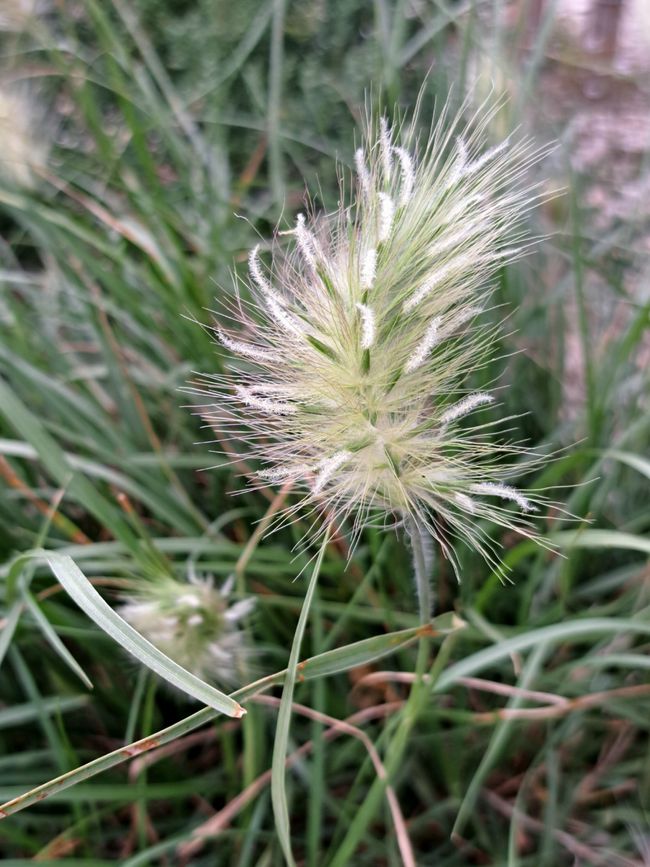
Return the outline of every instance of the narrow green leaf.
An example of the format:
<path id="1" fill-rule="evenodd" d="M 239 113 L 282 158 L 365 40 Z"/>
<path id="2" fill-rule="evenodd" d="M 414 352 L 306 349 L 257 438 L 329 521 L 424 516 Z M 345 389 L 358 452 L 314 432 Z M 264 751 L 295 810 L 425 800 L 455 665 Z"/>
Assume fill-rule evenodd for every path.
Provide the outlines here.
<path id="1" fill-rule="evenodd" d="M 332 349 L 320 340 L 312 335 L 306 335 L 307 341 L 319 352 L 334 361 L 338 360 L 337 356 L 333 349 Z"/>
<path id="2" fill-rule="evenodd" d="M 42 611 L 32 594 L 27 591 L 23 595 L 25 604 L 45 638 L 55 652 L 65 663 L 80 679 L 89 690 L 94 686 L 79 664 L 59 637 L 52 625 Z"/>
<path id="3" fill-rule="evenodd" d="M 137 556 L 141 555 L 138 541 L 119 512 L 98 492 L 85 476 L 75 473 L 58 444 L 37 418 L 0 378 L 0 410 L 5 416 L 7 420 L 34 448 L 47 472 L 90 512 Z"/>
<path id="4" fill-rule="evenodd" d="M 126 650 L 157 674 L 182 691 L 214 709 L 229 716 L 239 718 L 245 714 L 245 710 L 234 700 L 197 677 L 177 664 L 144 638 L 118 615 L 103 599 L 70 557 L 46 552 L 45 557 L 60 583 L 73 599 L 96 624 Z"/>
<path id="5" fill-rule="evenodd" d="M 579 548 L 617 548 L 635 550 L 643 553 L 650 554 L 650 539 L 637 535 L 616 530 L 592 529 L 583 529 L 576 531 L 563 531 L 549 535 L 550 541 L 564 549 Z"/>
<path id="6" fill-rule="evenodd" d="M 0 818 L 20 811 L 80 782 L 118 765 L 144 752 L 168 743 L 214 720 L 216 713 L 212 708 L 207 707 L 151 735 L 112 751 L 47 782 L 0 806 Z M 309 658 L 300 665 L 301 676 L 310 679 L 344 671 L 365 664 L 408 645 L 418 634 L 422 627 L 413 627 L 362 641 Z M 287 672 L 283 670 L 247 685 L 233 693 L 231 697 L 242 701 L 276 684 L 282 684 Z M 437 634 L 444 634 L 444 630 L 463 622 L 452 614 L 445 614 L 432 621 Z"/>
<path id="7" fill-rule="evenodd" d="M 88 696 L 56 697 L 43 698 L 39 706 L 32 702 L 29 702 L 0 710 L 0 728 L 16 726 L 23 726 L 36 720 L 44 713 L 49 715 L 60 714 L 80 709 L 88 703 Z"/>
<path id="8" fill-rule="evenodd" d="M 5 624 L 0 633 L 0 664 L 1 664 L 13 638 L 20 616 L 22 609 L 22 603 L 18 601 L 11 606 L 5 620 Z"/>
<path id="9" fill-rule="evenodd" d="M 484 751 L 479 764 L 470 782 L 465 791 L 459 807 L 451 834 L 452 838 L 462 832 L 469 816 L 474 809 L 482 787 L 491 769 L 495 766 L 514 725 L 514 719 L 502 719 L 493 731 L 491 738 Z M 518 680 L 517 686 L 523 690 L 530 689 L 539 673 L 546 655 L 547 649 L 545 643 L 540 643 L 532 651 Z M 512 709 L 520 708 L 525 702 L 520 693 L 509 700 L 507 708 Z"/>
<path id="10" fill-rule="evenodd" d="M 293 856 L 290 837 L 290 825 L 286 789 L 286 771 L 285 767 L 294 690 L 296 679 L 299 654 L 311 604 L 314 594 L 324 555 L 329 538 L 329 533 L 325 533 L 310 579 L 293 640 L 277 719 L 272 763 L 271 796 L 277 832 L 286 862 L 290 867 L 294 867 L 295 863 Z"/>
<path id="11" fill-rule="evenodd" d="M 585 618 L 549 625 L 508 638 L 468 656 L 446 669 L 437 679 L 433 688 L 434 693 L 442 693 L 458 682 L 460 678 L 474 675 L 517 653 L 547 642 L 565 641 L 570 642 L 601 634 L 638 634 L 650 636 L 650 621 L 638 619 L 620 618 Z"/>
<path id="12" fill-rule="evenodd" d="M 650 480 L 650 460 L 634 453 L 612 449 L 605 452 L 603 456 L 607 458 L 611 457 L 621 462 L 626 464 L 635 469 Z"/>
<path id="13" fill-rule="evenodd" d="M 328 651 L 298 664 L 298 678 L 306 680 L 328 676 L 368 664 L 378 659 L 406 646 L 421 637 L 434 637 L 447 635 L 466 626 L 465 622 L 454 613 L 446 613 L 434 619 L 430 625 L 414 627 L 376 636 L 339 648 Z"/>

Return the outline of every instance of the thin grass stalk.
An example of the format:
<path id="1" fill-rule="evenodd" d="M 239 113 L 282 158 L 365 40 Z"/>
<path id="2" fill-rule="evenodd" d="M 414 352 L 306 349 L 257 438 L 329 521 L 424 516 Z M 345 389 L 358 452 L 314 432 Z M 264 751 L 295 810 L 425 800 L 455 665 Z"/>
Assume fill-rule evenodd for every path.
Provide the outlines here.
<path id="1" fill-rule="evenodd" d="M 288 749 L 288 741 L 294 691 L 301 645 L 326 548 L 330 537 L 329 527 L 325 533 L 312 572 L 294 636 L 287 668 L 276 727 L 272 765 L 271 795 L 276 827 L 286 862 L 290 867 L 296 867 L 291 847 L 290 826 L 286 788 L 286 761 Z"/>
<path id="2" fill-rule="evenodd" d="M 428 540 L 425 541 L 425 530 L 420 526 L 415 518 L 411 516 L 405 516 L 405 522 L 406 530 L 409 537 L 413 558 L 413 569 L 418 601 L 420 621 L 422 626 L 430 620 L 433 604 L 433 597 L 430 579 L 430 564 L 426 561 L 430 560 L 427 550 Z"/>
<path id="3" fill-rule="evenodd" d="M 357 820 L 350 828 L 331 863 L 332 867 L 342 867 L 349 863 L 360 836 L 356 828 L 365 829 L 373 816 L 384 793 L 385 787 L 391 783 L 394 775 L 400 766 L 408 745 L 411 732 L 420 714 L 429 700 L 430 690 L 427 681 L 427 673 L 430 650 L 430 641 L 423 632 L 419 642 L 412 688 L 408 699 L 401 713 L 397 729 L 386 749 L 386 778 L 376 778 L 357 816 Z M 414 517 L 406 515 L 405 525 L 412 549 L 414 577 L 418 599 L 420 621 L 422 626 L 430 622 L 433 603 L 430 576 L 432 558 L 423 529 Z"/>

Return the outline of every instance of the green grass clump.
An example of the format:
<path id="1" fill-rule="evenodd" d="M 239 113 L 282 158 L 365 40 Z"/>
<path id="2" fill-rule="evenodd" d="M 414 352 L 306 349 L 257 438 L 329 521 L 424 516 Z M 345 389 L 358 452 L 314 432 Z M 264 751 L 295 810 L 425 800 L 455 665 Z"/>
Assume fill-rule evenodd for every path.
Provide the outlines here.
<path id="1" fill-rule="evenodd" d="M 647 226 L 636 211 L 604 219 L 593 193 L 601 180 L 574 159 L 573 112 L 585 110 L 576 81 L 606 82 L 601 110 L 608 111 L 638 84 L 632 74 L 622 82 L 604 59 L 592 67 L 565 33 L 560 40 L 552 3 L 535 27 L 526 23 L 526 5 L 507 23 L 497 3 L 237 2 L 84 2 L 54 5 L 18 30 L 3 32 L 1 88 L 17 88 L 34 108 L 34 134 L 51 143 L 47 161 L 28 149 L 29 184 L 0 156 L 0 602 L 0 801 L 10 801 L 60 775 L 73 775 L 0 823 L 0 850 L 8 866 L 36 860 L 59 864 L 283 864 L 268 786 L 280 687 L 312 566 L 291 551 L 304 527 L 288 527 L 266 538 L 262 529 L 275 492 L 229 494 L 243 487 L 240 467 L 220 453 L 179 390 L 198 372 L 220 373 L 226 360 L 202 324 L 230 289 L 256 237 L 290 222 L 309 188 L 319 209 L 337 205 L 330 160 L 350 158 L 366 89 L 408 113 L 424 78 L 423 119 L 450 94 L 459 103 L 479 69 L 511 96 L 494 120 L 496 138 L 520 124 L 541 142 L 559 141 L 540 171 L 551 189 L 565 189 L 533 216 L 545 242 L 522 263 L 503 269 L 494 297 L 513 325 L 484 381 L 500 377 L 515 439 L 560 456 L 526 484 L 550 488 L 578 523 L 543 514 L 540 525 L 563 557 L 501 533 L 513 585 L 504 587 L 474 554 L 459 548 L 461 585 L 441 557 L 434 568 L 438 635 L 420 636 L 408 552 L 399 536 L 368 528 L 348 565 L 345 541 L 334 539 L 324 552 L 300 657 L 309 660 L 295 683 L 286 790 L 293 853 L 300 864 L 401 864 L 410 846 L 417 864 L 555 865 L 575 862 L 631 865 L 647 856 L 649 671 L 648 560 L 648 305 L 642 290 Z M 234 697 L 248 712 L 240 721 L 190 703 L 137 663 L 73 603 L 57 582 L 70 559 L 113 608 L 132 583 L 196 574 L 235 579 L 235 598 L 254 596 L 257 608 L 246 624 L 255 653 Z M 646 174 L 648 154 L 640 147 L 624 163 L 630 176 Z M 427 652 L 428 681 L 409 687 L 418 652 Z"/>

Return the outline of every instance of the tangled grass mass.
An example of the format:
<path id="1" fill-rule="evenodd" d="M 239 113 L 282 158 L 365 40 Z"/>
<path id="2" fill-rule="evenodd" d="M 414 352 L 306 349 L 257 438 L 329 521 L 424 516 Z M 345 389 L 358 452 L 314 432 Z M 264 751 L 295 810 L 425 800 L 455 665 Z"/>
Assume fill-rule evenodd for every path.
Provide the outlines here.
<path id="1" fill-rule="evenodd" d="M 9 866 L 238 867 L 642 867 L 649 862 L 649 461 L 650 41 L 645 0 L 446 0 L 272 0 L 1 0 L 0 31 L 0 860 Z"/>

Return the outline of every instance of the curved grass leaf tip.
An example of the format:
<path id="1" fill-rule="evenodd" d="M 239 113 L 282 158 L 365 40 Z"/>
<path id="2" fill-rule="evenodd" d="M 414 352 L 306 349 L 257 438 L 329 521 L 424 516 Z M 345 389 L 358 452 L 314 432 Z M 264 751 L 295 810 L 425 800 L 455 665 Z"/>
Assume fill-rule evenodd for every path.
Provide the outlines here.
<path id="1" fill-rule="evenodd" d="M 352 199 L 330 214 L 297 217 L 296 224 L 269 251 L 257 245 L 248 256 L 250 302 L 238 297 L 215 331 L 221 345 L 236 358 L 225 375 L 204 376 L 197 388 L 218 400 L 201 412 L 208 423 L 241 456 L 261 462 L 252 485 L 292 483 L 305 492 L 303 499 L 283 512 L 280 521 L 323 509 L 339 523 L 351 518 L 353 544 L 366 524 L 407 517 L 430 532 L 457 570 L 451 539 L 458 537 L 479 551 L 499 571 L 497 547 L 484 528 L 485 519 L 537 539 L 530 517 L 545 500 L 515 488 L 510 481 L 538 459 L 521 444 L 494 443 L 487 430 L 494 422 L 494 395 L 466 385 L 493 353 L 499 329 L 484 313 L 491 294 L 490 281 L 505 264 L 521 256 L 530 246 L 525 229 L 525 216 L 540 199 L 539 188 L 525 181 L 530 168 L 543 154 L 528 141 L 507 139 L 487 149 L 484 145 L 489 114 L 479 114 L 467 126 L 444 113 L 420 147 L 411 128 L 371 116 L 366 125 L 363 146 L 356 151 Z"/>

